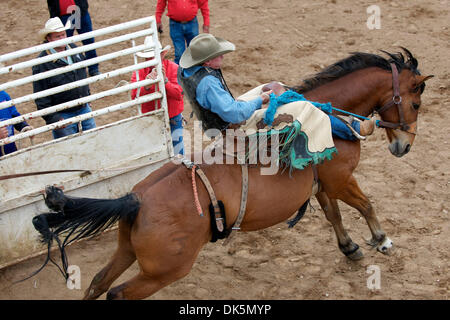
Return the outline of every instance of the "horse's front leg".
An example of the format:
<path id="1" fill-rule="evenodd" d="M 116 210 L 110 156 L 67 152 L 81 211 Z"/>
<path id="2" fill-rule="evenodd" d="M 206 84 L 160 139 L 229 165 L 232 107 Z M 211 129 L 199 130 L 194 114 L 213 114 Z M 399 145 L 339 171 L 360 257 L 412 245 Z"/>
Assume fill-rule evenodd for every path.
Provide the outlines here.
<path id="1" fill-rule="evenodd" d="M 361 250 L 358 245 L 354 243 L 344 228 L 341 216 L 338 205 L 336 200 L 330 199 L 325 192 L 320 192 L 315 195 L 321 207 L 325 214 L 327 219 L 332 225 L 336 234 L 339 248 L 349 259 L 354 260 L 358 260 L 363 258 L 363 254 Z"/>
<path id="2" fill-rule="evenodd" d="M 386 233 L 382 229 L 370 201 L 360 189 L 356 180 L 352 175 L 346 187 L 341 194 L 340 199 L 360 212 L 365 219 L 368 225 L 372 235 L 372 238 L 366 242 L 373 247 L 377 246 L 377 250 L 385 254 L 389 254 L 394 242 L 386 236 Z"/>

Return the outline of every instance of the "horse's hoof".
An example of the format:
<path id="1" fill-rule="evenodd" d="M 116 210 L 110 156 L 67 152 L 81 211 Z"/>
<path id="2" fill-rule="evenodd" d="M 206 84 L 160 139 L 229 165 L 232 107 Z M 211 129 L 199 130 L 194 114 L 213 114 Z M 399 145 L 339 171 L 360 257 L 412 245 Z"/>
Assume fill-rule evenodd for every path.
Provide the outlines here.
<path id="1" fill-rule="evenodd" d="M 382 253 L 388 255 L 390 254 L 392 250 L 393 244 L 392 240 L 387 237 L 385 237 L 384 241 L 380 244 L 377 246 L 377 250 Z"/>
<path id="2" fill-rule="evenodd" d="M 361 249 L 357 248 L 359 249 L 354 252 L 346 256 L 351 260 L 354 261 L 360 260 L 364 258 L 364 255 Z"/>
<path id="3" fill-rule="evenodd" d="M 367 245 L 368 245 L 373 248 L 377 246 L 377 245 L 381 242 L 375 239 L 376 238 L 373 238 L 369 239 L 364 239 Z"/>
<path id="4" fill-rule="evenodd" d="M 357 244 L 352 242 L 352 243 L 344 247 L 339 244 L 339 247 L 342 253 L 348 258 L 353 261 L 359 260 L 363 258 L 364 256 L 361 250 Z"/>

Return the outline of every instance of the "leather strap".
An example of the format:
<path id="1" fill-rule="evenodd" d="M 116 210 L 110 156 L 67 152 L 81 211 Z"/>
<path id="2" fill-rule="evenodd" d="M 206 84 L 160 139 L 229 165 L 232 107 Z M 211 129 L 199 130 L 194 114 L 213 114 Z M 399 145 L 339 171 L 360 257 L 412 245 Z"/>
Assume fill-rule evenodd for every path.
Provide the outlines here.
<path id="1" fill-rule="evenodd" d="M 248 197 L 248 166 L 244 164 L 245 165 L 241 165 L 242 173 L 242 184 L 241 197 L 240 208 L 237 219 L 231 229 L 231 231 L 228 237 L 223 243 L 223 245 L 229 244 L 228 243 L 234 234 L 236 230 L 240 230 L 240 226 L 244 218 L 246 210 L 246 206 Z"/>
<path id="2" fill-rule="evenodd" d="M 400 95 L 399 84 L 399 76 L 397 68 L 394 63 L 391 63 L 392 74 L 393 80 L 393 90 L 394 94 L 393 101 L 396 106 L 397 104 L 399 114 L 400 122 L 400 124 L 402 128 L 402 130 L 408 130 L 408 127 L 404 119 L 404 115 L 403 110 L 401 106 L 402 99 Z"/>
<path id="3" fill-rule="evenodd" d="M 395 64 L 391 62 L 392 79 L 393 95 L 392 99 L 388 102 L 381 108 L 376 111 L 380 114 L 385 111 L 387 110 L 395 104 L 401 104 L 401 99 L 399 87 L 399 77 L 398 70 Z"/>
<path id="4" fill-rule="evenodd" d="M 399 117 L 399 123 L 393 123 L 385 121 L 379 120 L 377 124 L 378 127 L 383 128 L 397 129 L 399 128 L 402 130 L 412 134 L 416 134 L 415 132 L 416 126 L 416 122 L 406 123 L 402 106 L 402 97 L 400 96 L 399 81 L 399 75 L 398 70 L 395 63 L 390 63 L 391 68 L 392 72 L 392 80 L 393 96 L 391 100 L 377 110 L 378 114 L 382 113 L 390 108 L 395 105 L 397 106 Z"/>
<path id="5" fill-rule="evenodd" d="M 196 166 L 196 172 L 202 181 L 204 185 L 207 190 L 211 200 L 212 206 L 213 204 L 214 214 L 216 219 L 216 223 L 218 231 L 221 232 L 224 230 L 223 218 L 221 217 L 221 213 L 219 205 L 213 189 L 209 181 L 204 173 L 201 169 L 200 167 Z"/>
<path id="6" fill-rule="evenodd" d="M 398 70 L 395 64 L 396 63 L 390 63 L 391 68 L 392 72 L 393 84 L 393 90 L 394 98 L 399 97 L 400 97 L 399 82 L 399 75 Z"/>
<path id="7" fill-rule="evenodd" d="M 202 170 L 196 164 L 195 167 L 195 171 L 196 173 L 202 181 L 210 197 L 213 207 L 214 211 L 214 215 L 216 219 L 216 225 L 219 232 L 223 232 L 224 228 L 223 217 L 222 219 L 220 208 L 216 197 L 213 189 L 208 179 Z M 187 159 L 183 158 L 182 162 L 188 169 L 192 169 L 194 165 L 194 163 Z"/>

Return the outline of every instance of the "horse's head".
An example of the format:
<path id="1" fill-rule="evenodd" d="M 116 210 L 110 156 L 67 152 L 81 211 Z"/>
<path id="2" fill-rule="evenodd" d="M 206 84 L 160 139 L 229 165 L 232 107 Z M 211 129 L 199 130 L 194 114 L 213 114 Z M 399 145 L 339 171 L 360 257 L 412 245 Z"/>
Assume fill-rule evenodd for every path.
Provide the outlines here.
<path id="1" fill-rule="evenodd" d="M 392 86 L 383 96 L 377 111 L 382 119 L 378 125 L 385 128 L 390 143 L 389 148 L 390 152 L 395 156 L 400 157 L 408 153 L 414 141 L 417 128 L 417 119 L 421 102 L 421 95 L 425 88 L 425 81 L 433 77 L 434 75 L 422 76 L 417 68 L 418 62 L 407 49 L 403 48 L 407 57 L 406 61 L 401 53 L 394 54 L 386 53 L 392 58 L 389 62 L 391 66 L 392 76 Z"/>
<path id="2" fill-rule="evenodd" d="M 304 95 L 307 99 L 324 103 L 330 102 L 346 111 L 366 116 L 377 110 L 382 120 L 378 122 L 378 126 L 386 129 L 390 145 L 389 149 L 393 155 L 400 157 L 408 153 L 414 141 L 416 132 L 418 111 L 421 104 L 421 95 L 425 88 L 425 81 L 434 76 L 422 76 L 417 68 L 418 62 L 407 49 L 403 48 L 406 57 L 401 53 L 392 54 L 384 51 L 391 59 L 385 58 L 374 54 L 355 52 L 350 56 L 327 67 L 311 77 L 304 80 L 300 86 L 291 87 L 295 91 Z"/>

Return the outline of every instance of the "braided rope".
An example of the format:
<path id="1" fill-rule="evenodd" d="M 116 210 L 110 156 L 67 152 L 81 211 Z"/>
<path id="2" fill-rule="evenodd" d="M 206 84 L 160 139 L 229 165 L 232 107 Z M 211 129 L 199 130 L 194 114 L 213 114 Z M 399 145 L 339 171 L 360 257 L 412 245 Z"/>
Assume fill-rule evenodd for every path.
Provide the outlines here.
<path id="1" fill-rule="evenodd" d="M 201 216 L 203 216 L 203 214 L 199 199 L 198 198 L 198 194 L 195 177 L 196 171 L 196 165 L 194 165 L 193 164 L 191 173 L 192 179 L 192 183 L 194 195 L 194 200 L 197 210 L 198 214 Z"/>

